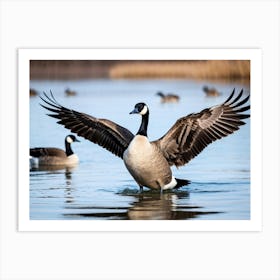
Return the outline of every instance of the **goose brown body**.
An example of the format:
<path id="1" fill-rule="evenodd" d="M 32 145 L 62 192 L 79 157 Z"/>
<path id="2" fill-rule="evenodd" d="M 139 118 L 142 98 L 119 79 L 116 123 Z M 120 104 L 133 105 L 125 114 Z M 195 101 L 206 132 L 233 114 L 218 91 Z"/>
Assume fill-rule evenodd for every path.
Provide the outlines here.
<path id="1" fill-rule="evenodd" d="M 160 189 L 169 184 L 172 180 L 172 173 L 170 167 L 168 163 L 161 152 L 155 144 L 148 141 L 147 137 L 140 135 L 136 135 L 127 148 L 124 153 L 124 162 L 128 170 L 139 186 L 148 186 L 154 189 Z"/>
<path id="2" fill-rule="evenodd" d="M 53 165 L 73 165 L 79 162 L 77 155 L 75 154 L 68 156 L 66 155 L 65 151 L 62 150 L 57 148 L 49 147 L 51 148 L 36 148 L 30 149 L 30 156 L 33 157 L 38 158 L 38 164 L 41 165 L 48 165 L 46 166 Z"/>
<path id="3" fill-rule="evenodd" d="M 214 88 L 209 88 L 206 86 L 204 86 L 203 89 L 204 93 L 205 91 L 206 96 L 211 97 L 216 97 L 221 95 L 221 93 L 217 90 Z"/>
<path id="4" fill-rule="evenodd" d="M 157 95 L 161 97 L 161 103 L 175 103 L 179 102 L 180 98 L 178 95 L 174 94 L 163 94 L 162 92 L 158 92 Z"/>

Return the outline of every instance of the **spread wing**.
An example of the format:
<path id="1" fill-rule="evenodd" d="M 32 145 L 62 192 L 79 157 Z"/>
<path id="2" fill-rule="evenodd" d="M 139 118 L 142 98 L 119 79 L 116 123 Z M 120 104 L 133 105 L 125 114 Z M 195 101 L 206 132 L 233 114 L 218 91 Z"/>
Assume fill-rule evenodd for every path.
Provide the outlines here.
<path id="1" fill-rule="evenodd" d="M 55 148 L 49 148 L 37 147 L 35 148 L 31 148 L 30 151 L 30 156 L 35 157 L 51 156 L 65 157 L 65 158 L 67 157 L 65 152 L 61 149 Z"/>
<path id="2" fill-rule="evenodd" d="M 241 120 L 248 118 L 250 114 L 243 114 L 241 113 L 250 109 L 250 105 L 241 107 L 249 100 L 249 95 L 242 100 L 240 100 L 243 94 L 243 89 L 235 98 L 234 89 L 232 93 L 229 97 L 223 104 L 205 109 L 199 113 L 186 116 L 179 119 L 177 121 L 163 137 L 153 142 L 154 145 L 158 146 L 171 166 L 172 165 L 181 166 L 187 163 L 201 152 L 204 148 L 215 140 L 223 138 L 239 129 L 240 126 L 246 124 Z"/>
<path id="3" fill-rule="evenodd" d="M 79 136 L 83 137 L 88 140 L 101 146 L 111 152 L 117 156 L 122 158 L 125 150 L 128 146 L 134 136 L 130 131 L 123 127 L 109 120 L 103 119 L 99 119 L 84 113 L 69 109 L 59 104 L 54 97 L 52 93 L 48 96 L 45 92 L 43 97 L 39 97 L 44 101 L 45 105 L 40 105 L 53 113 L 48 115 L 55 118 L 60 119 L 57 123 L 62 125 L 66 128 L 71 130 L 71 132 L 75 133 Z"/>

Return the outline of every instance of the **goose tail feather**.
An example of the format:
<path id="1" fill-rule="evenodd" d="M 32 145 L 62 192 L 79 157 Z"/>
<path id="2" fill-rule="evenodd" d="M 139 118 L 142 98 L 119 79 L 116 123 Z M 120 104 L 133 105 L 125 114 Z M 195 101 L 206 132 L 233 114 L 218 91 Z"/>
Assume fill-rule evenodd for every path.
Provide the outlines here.
<path id="1" fill-rule="evenodd" d="M 190 180 L 181 179 L 175 178 L 177 182 L 177 185 L 173 188 L 176 189 L 177 189 L 183 186 L 190 184 Z"/>

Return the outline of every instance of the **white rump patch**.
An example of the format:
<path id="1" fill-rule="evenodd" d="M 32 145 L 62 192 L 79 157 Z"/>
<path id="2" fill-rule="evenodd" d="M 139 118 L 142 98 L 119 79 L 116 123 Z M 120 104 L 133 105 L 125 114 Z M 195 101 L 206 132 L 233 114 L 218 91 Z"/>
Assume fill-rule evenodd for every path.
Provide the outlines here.
<path id="1" fill-rule="evenodd" d="M 149 108 L 145 105 L 141 111 L 140 113 L 141 115 L 145 115 L 147 113 L 148 109 Z"/>
<path id="2" fill-rule="evenodd" d="M 176 179 L 172 176 L 172 178 L 171 182 L 166 185 L 162 187 L 163 190 L 172 189 L 177 185 L 177 183 Z"/>

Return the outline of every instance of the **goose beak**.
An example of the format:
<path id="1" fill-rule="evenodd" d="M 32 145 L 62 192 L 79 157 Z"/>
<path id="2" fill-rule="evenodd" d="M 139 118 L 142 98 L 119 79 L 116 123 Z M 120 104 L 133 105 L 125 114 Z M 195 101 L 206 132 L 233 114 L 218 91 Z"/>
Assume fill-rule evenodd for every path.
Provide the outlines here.
<path id="1" fill-rule="evenodd" d="M 82 142 L 76 138 L 75 141 L 76 142 Z"/>
<path id="2" fill-rule="evenodd" d="M 135 109 L 128 114 L 138 114 L 139 113 L 138 109 L 134 108 Z"/>

